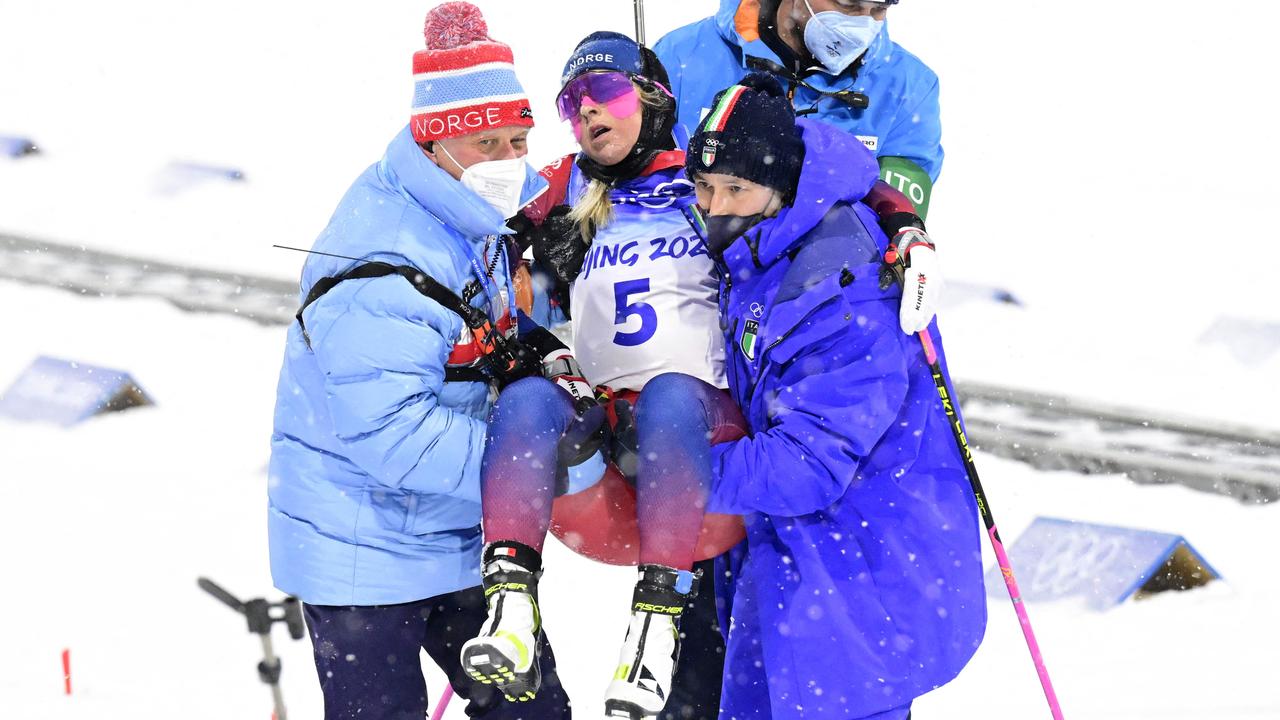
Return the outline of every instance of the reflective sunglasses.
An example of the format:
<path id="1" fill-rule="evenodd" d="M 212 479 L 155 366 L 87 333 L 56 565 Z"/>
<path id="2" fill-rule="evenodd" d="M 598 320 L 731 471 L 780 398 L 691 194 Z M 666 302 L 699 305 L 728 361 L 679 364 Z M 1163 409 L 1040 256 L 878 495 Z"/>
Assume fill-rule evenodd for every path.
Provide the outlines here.
<path id="1" fill-rule="evenodd" d="M 576 128 L 579 123 L 579 111 L 586 97 L 598 105 L 604 106 L 610 114 L 617 118 L 629 117 L 639 110 L 640 98 L 630 76 L 626 73 L 614 71 L 592 71 L 583 74 L 568 83 L 562 90 L 557 99 L 557 107 L 561 120 L 569 120 Z"/>

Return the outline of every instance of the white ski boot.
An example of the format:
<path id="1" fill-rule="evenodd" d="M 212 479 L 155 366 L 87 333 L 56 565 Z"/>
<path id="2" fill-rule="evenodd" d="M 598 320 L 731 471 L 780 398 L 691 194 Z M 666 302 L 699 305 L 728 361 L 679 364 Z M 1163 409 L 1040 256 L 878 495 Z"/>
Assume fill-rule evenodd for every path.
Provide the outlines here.
<path id="1" fill-rule="evenodd" d="M 510 702 L 526 702 L 534 698 L 540 686 L 539 645 L 541 622 L 537 598 L 537 583 L 541 573 L 541 558 L 537 551 L 521 543 L 504 541 L 491 544 L 485 548 L 482 584 L 487 601 L 488 617 L 479 636 L 468 641 L 461 648 L 462 669 L 476 682 L 497 687 Z"/>
<path id="2" fill-rule="evenodd" d="M 606 718 L 626 718 L 630 720 L 649 720 L 657 718 L 667 702 L 679 657 L 680 643 L 679 622 L 686 605 L 696 593 L 698 577 L 689 571 L 680 571 L 660 565 L 641 565 L 633 597 L 632 615 L 617 667 L 606 694 L 605 713 Z"/>

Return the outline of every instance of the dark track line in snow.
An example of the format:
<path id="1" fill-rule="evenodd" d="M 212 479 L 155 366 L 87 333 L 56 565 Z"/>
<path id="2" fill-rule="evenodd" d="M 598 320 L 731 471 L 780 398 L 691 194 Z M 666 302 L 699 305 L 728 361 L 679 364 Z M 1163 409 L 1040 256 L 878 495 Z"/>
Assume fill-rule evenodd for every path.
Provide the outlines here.
<path id="1" fill-rule="evenodd" d="M 966 427 L 973 444 L 982 450 L 1028 463 L 1039 469 L 1061 469 L 1089 473 L 1123 473 L 1139 483 L 1176 483 L 1208 492 L 1230 495 L 1248 503 L 1265 503 L 1280 499 L 1280 433 L 1149 413 L 1134 409 L 969 381 L 956 383 Z"/>
<path id="2" fill-rule="evenodd" d="M 298 300 L 298 283 L 231 272 L 220 272 L 8 235 L 0 235 L 0 278 L 65 289 L 83 295 L 107 297 L 151 297 L 165 300 L 185 310 L 230 314 L 262 324 L 277 325 L 292 321 Z"/>
<path id="3" fill-rule="evenodd" d="M 974 382 L 957 382 L 969 438 L 975 447 L 1043 469 L 1059 469 L 1090 473 L 1123 473 L 1140 483 L 1178 483 L 1203 491 L 1231 495 L 1245 502 L 1262 503 L 1280 499 L 1280 434 L 1170 417 L 1125 408 Z M 230 314 L 262 324 L 275 325 L 292 322 L 298 298 L 297 283 L 237 273 L 213 271 L 0 234 L 0 279 L 61 288 L 83 295 L 160 298 L 188 311 Z"/>

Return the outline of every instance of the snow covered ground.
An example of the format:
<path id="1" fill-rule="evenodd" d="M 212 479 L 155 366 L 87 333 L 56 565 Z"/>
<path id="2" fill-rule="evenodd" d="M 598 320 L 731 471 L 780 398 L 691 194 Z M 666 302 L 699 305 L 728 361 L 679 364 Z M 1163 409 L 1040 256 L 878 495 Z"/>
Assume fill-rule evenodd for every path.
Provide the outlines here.
<path id="1" fill-rule="evenodd" d="M 1280 305 L 1267 270 L 1280 264 L 1276 230 L 1256 219 L 1272 202 L 1280 152 L 1258 76 L 1278 66 L 1273 35 L 1280 13 L 1269 3 L 1198 4 L 1180 0 L 1071 6 L 1039 0 L 993 5 L 911 0 L 892 10 L 891 32 L 942 76 L 946 162 L 930 219 L 950 280 L 1005 287 L 1025 302 L 1021 307 L 974 301 L 949 307 L 942 318 L 955 375 L 1193 416 L 1280 428 L 1280 354 L 1267 338 L 1280 336 Z M 230 318 L 186 314 L 158 302 L 92 299 L 0 282 L 0 390 L 38 353 L 128 369 L 159 403 L 67 430 L 0 420 L 1 548 L 6 575 L 0 605 L 0 718 L 268 718 L 271 704 L 254 671 L 260 648 L 240 620 L 194 585 L 205 574 L 243 597 L 274 596 L 267 571 L 263 517 L 267 441 L 283 332 Z M 202 11 L 158 0 L 0 2 L 0 134 L 30 134 L 43 153 L 0 163 L 0 231 L 205 266 L 294 278 L 301 259 L 269 245 L 308 245 L 353 177 L 375 159 L 407 117 L 410 60 L 429 1 L 365 3 L 229 0 Z M 1227 581 L 1095 614 L 1072 604 L 1030 605 L 1031 615 L 1069 718 L 1280 718 L 1280 581 L 1274 573 L 1280 511 L 1168 487 L 1137 487 L 1118 477 L 1045 473 L 983 455 L 977 460 L 1007 543 L 1040 514 L 1185 534 Z M 551 543 L 544 599 L 546 622 L 581 717 L 592 717 L 610 673 L 623 626 L 630 572 L 586 563 Z M 561 63 L 579 37 L 600 27 L 630 31 L 631 2 L 482 2 L 495 37 L 510 43 L 541 124 L 532 137 L 535 163 L 571 146 L 551 107 Z M 919 701 L 917 717 L 1048 717 L 1011 609 L 995 598 L 987 641 L 958 681 Z M 280 632 L 285 692 L 295 718 L 319 717 L 319 696 L 306 642 L 286 643 Z M 649 38 L 713 11 L 713 0 L 647 0 Z M 179 160 L 241 168 L 245 180 L 179 184 L 166 169 Z M 71 647 L 77 694 L 63 698 L 58 653 Z M 1257 328 L 1211 343 L 1224 317 Z"/>
<path id="2" fill-rule="evenodd" d="M 271 588 L 265 550 L 265 475 L 273 393 L 283 332 L 228 317 L 188 314 L 156 301 L 86 299 L 55 290 L 0 283 L 0 307 L 39 309 L 0 315 L 0 378 L 12 378 L 40 352 L 129 369 L 158 405 L 98 418 L 70 430 L 0 419 L 0 465 L 5 511 L 0 533 L 5 580 L 0 599 L 0 718 L 76 720 L 192 718 L 268 720 L 271 698 L 253 670 L 261 649 L 240 618 L 196 587 L 195 577 L 207 575 L 242 597 L 280 597 Z M 1135 486 L 1121 477 L 1039 472 L 981 453 L 976 458 L 1006 542 L 1013 542 L 1037 514 L 1182 533 L 1226 579 L 1196 591 L 1166 594 L 1098 614 L 1072 602 L 1028 605 L 1067 718 L 1261 720 L 1280 716 L 1280 690 L 1274 681 L 1280 658 L 1280 577 L 1274 572 L 1280 505 L 1250 506 L 1176 487 Z M 544 617 L 579 717 L 596 717 L 624 630 L 632 571 L 582 561 L 554 541 L 549 544 L 543 595 Z M 955 682 L 919 701 L 918 718 L 1048 718 L 1013 610 L 1005 598 L 992 598 L 988 635 L 976 658 Z M 284 662 L 283 686 L 294 718 L 319 718 L 320 697 L 306 641 L 291 642 L 280 627 L 275 638 Z M 63 697 L 59 652 L 72 649 L 74 696 Z M 435 673 L 429 679 L 434 698 L 444 685 Z M 464 718 L 456 703 L 447 718 Z"/>

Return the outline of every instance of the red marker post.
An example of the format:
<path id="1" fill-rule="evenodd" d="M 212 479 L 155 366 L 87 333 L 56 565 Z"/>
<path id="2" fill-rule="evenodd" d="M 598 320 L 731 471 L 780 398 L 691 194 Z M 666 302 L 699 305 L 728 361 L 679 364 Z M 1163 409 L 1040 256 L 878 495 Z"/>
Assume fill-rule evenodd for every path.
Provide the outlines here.
<path id="1" fill-rule="evenodd" d="M 64 689 L 67 696 L 72 694 L 71 674 L 70 663 L 70 653 L 69 649 L 64 649 L 61 654 L 64 680 Z"/>

